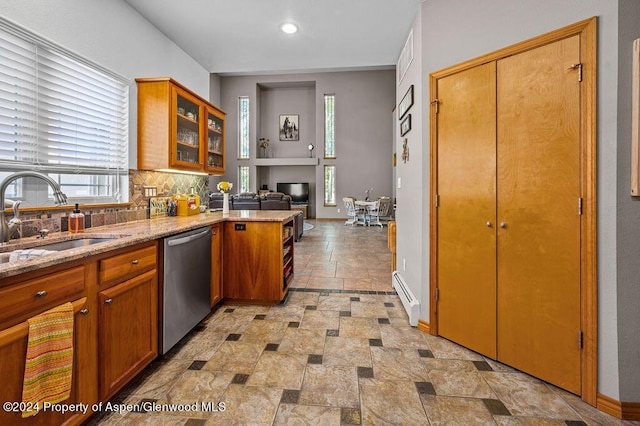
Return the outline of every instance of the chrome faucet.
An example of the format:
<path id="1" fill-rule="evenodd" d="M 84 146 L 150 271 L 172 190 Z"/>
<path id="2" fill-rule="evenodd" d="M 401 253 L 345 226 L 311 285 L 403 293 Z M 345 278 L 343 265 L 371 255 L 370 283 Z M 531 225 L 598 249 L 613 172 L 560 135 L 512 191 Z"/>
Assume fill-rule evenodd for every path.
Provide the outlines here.
<path id="1" fill-rule="evenodd" d="M 21 203 L 21 200 L 13 201 L 14 200 L 5 199 L 4 207 L 13 209 L 13 217 L 7 222 L 8 226 L 9 240 L 13 238 L 21 239 L 22 235 L 22 231 L 21 226 L 22 222 L 19 217 L 19 207 Z"/>
<path id="2" fill-rule="evenodd" d="M 61 205 L 67 204 L 67 196 L 62 192 L 58 183 L 47 175 L 38 172 L 30 171 L 20 171 L 7 176 L 0 184 L 0 244 L 9 241 L 10 236 L 15 232 L 16 228 L 19 224 L 19 220 L 6 221 L 4 209 L 5 205 L 5 192 L 10 183 L 18 179 L 25 177 L 34 177 L 45 181 L 53 190 L 54 199 L 56 204 Z M 14 215 L 14 219 L 18 218 L 19 211 L 18 210 L 19 202 L 13 202 Z"/>

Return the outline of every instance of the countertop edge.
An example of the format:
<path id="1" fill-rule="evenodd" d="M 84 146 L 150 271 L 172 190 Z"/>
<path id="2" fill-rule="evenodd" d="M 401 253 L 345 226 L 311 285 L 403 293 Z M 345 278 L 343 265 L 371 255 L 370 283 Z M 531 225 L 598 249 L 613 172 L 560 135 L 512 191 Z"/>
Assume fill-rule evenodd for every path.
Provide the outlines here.
<path id="1" fill-rule="evenodd" d="M 167 217 L 148 219 L 86 229 L 83 237 L 104 237 L 115 236 L 115 240 L 77 248 L 59 251 L 46 255 L 18 261 L 0 264 L 0 280 L 29 272 L 59 265 L 59 264 L 91 257 L 114 250 L 162 238 L 195 229 L 228 221 L 235 222 L 249 221 L 286 222 L 294 218 L 298 212 L 294 210 L 259 210 L 255 211 L 245 210 L 231 211 L 228 215 L 224 215 L 220 212 L 210 212 L 189 216 Z M 75 238 L 79 235 L 66 232 L 52 233 L 48 238 L 53 242 L 63 241 Z M 36 236 L 16 242 L 8 243 L 17 249 L 36 241 Z M 0 288 L 4 287 L 0 282 Z"/>

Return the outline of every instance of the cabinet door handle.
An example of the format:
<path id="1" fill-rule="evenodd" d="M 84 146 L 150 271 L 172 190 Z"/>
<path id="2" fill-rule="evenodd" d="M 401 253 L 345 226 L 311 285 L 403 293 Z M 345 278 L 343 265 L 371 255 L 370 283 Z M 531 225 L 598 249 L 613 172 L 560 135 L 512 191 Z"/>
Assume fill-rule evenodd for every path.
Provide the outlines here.
<path id="1" fill-rule="evenodd" d="M 90 311 L 86 308 L 84 309 L 83 309 L 79 312 L 83 315 L 87 315 L 89 312 Z"/>
<path id="2" fill-rule="evenodd" d="M 140 261 L 136 259 L 132 261 L 132 263 L 133 265 L 137 265 L 139 262 Z"/>
<path id="3" fill-rule="evenodd" d="M 212 235 L 215 236 L 217 234 L 216 231 L 212 231 Z"/>
<path id="4" fill-rule="evenodd" d="M 506 229 L 507 225 L 505 222 L 501 222 L 500 224 L 500 228 L 504 229 L 505 227 Z"/>
<path id="5" fill-rule="evenodd" d="M 492 223 L 489 221 L 487 221 L 486 224 L 486 226 L 490 228 L 492 227 Z"/>
<path id="6" fill-rule="evenodd" d="M 45 290 L 41 290 L 43 291 L 38 291 L 36 294 L 37 297 L 42 298 L 46 296 L 47 296 L 48 292 Z"/>
<path id="7" fill-rule="evenodd" d="M 114 301 L 110 298 L 105 300 L 105 304 L 110 304 Z"/>

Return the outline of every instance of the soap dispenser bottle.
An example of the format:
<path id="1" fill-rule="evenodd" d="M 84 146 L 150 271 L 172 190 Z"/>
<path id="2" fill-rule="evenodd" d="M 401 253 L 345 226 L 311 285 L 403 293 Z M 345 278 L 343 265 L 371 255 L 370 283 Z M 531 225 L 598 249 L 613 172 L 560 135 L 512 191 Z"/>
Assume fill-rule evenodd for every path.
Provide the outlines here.
<path id="1" fill-rule="evenodd" d="M 84 215 L 79 208 L 79 204 L 75 204 L 75 208 L 69 217 L 69 222 L 68 226 L 69 232 L 74 233 L 79 233 L 84 232 L 85 226 L 85 219 Z"/>

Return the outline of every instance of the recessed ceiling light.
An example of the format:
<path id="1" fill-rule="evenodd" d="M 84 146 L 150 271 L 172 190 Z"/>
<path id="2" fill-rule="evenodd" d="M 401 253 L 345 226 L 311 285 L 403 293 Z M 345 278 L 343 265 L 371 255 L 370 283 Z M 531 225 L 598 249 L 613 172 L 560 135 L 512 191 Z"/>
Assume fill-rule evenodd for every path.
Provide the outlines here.
<path id="1" fill-rule="evenodd" d="M 288 34 L 292 34 L 297 32 L 298 28 L 295 24 L 289 23 L 285 23 L 280 26 L 282 31 Z"/>

